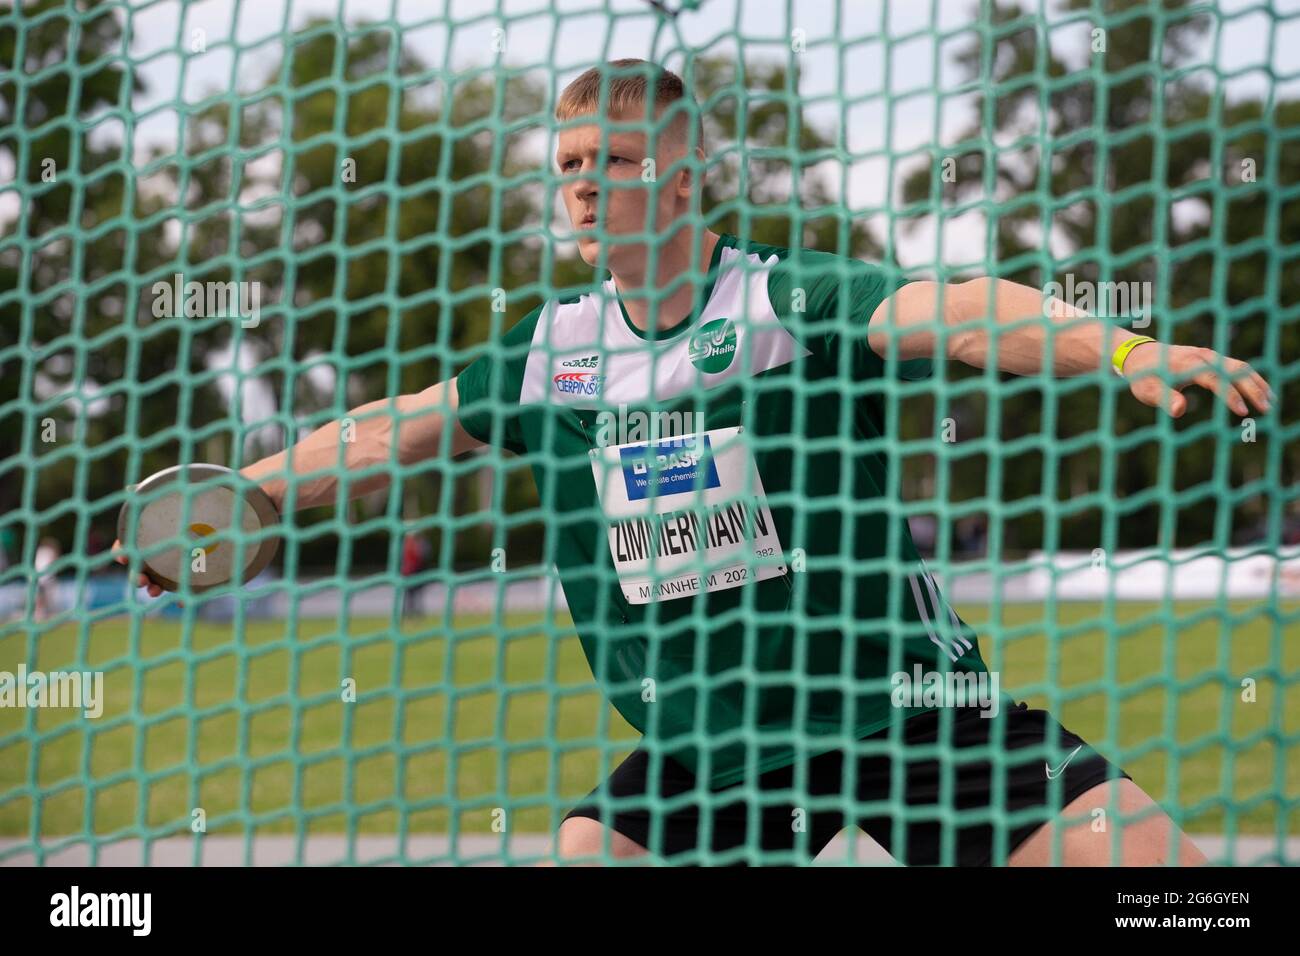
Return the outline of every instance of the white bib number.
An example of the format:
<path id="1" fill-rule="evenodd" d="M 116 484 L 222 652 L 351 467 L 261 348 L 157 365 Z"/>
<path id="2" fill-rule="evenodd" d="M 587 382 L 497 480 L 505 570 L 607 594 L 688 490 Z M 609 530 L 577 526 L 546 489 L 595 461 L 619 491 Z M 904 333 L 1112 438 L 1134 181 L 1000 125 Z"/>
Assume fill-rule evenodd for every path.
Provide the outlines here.
<path id="1" fill-rule="evenodd" d="M 591 450 L 591 461 L 600 502 L 608 524 L 609 545 L 623 594 L 630 604 L 643 604 L 729 588 L 786 574 L 783 552 L 756 465 L 739 426 L 650 442 L 638 442 Z"/>

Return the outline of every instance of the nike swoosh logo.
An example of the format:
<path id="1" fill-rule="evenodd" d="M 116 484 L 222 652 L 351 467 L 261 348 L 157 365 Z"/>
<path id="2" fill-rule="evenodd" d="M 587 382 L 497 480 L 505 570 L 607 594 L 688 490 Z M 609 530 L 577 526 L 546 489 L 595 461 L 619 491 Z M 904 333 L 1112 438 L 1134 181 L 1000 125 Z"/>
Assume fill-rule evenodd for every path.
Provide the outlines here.
<path id="1" fill-rule="evenodd" d="M 1071 753 L 1061 764 L 1055 771 L 1049 765 L 1045 763 L 1046 776 L 1049 780 L 1058 777 L 1075 755 L 1080 750 L 1082 745 L 1078 745 Z"/>

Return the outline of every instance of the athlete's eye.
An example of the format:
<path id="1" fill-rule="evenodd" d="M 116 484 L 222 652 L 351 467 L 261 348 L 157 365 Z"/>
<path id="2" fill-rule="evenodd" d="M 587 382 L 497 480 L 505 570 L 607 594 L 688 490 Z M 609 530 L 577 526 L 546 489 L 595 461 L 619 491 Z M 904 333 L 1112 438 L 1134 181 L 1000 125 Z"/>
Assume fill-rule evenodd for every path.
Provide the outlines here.
<path id="1" fill-rule="evenodd" d="M 565 173 L 569 173 L 577 171 L 581 165 L 581 159 L 570 159 L 563 162 L 560 167 L 561 171 Z M 607 158 L 610 165 L 621 164 L 634 164 L 634 161 L 626 157 L 616 155 L 612 155 Z"/>

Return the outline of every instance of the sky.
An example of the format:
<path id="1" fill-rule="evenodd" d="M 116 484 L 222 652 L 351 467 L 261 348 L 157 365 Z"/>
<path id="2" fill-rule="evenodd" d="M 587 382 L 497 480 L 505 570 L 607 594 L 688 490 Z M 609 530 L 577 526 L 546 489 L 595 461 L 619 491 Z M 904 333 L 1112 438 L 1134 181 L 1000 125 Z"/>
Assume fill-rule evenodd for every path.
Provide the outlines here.
<path id="1" fill-rule="evenodd" d="M 203 0 L 182 5 L 178 0 L 131 1 L 131 57 L 139 62 L 149 91 L 137 101 L 136 151 L 140 156 L 152 144 L 174 149 L 178 119 L 171 106 L 233 88 L 254 93 L 281 55 L 281 34 L 319 16 L 354 24 L 363 19 L 390 21 L 408 30 L 404 41 L 431 65 L 462 71 L 498 62 L 549 84 L 554 94 L 594 61 L 637 56 L 681 69 L 681 50 L 773 60 L 789 58 L 790 35 L 802 29 L 807 51 L 798 57 L 802 71 L 800 94 L 808 120 L 832 131 L 844 127 L 844 144 L 855 160 L 844 169 L 846 206 L 870 217 L 878 234 L 884 233 L 882 211 L 896 201 L 903 172 L 920 161 L 917 150 L 956 139 L 971 117 L 972 93 L 957 92 L 963 80 L 952 55 L 972 37 L 974 0 L 701 0 L 696 8 L 666 22 L 643 0 Z M 1233 76 L 1222 83 L 1228 98 L 1266 95 L 1271 82 L 1276 96 L 1300 96 L 1300 0 L 1220 0 L 1220 27 L 1211 33 L 1196 60 Z M 985 247 L 983 218 L 972 215 L 969 222 L 951 222 L 940 237 L 933 228 L 899 236 L 895 253 L 904 266 L 979 261 Z M 1089 24 L 1069 21 L 1058 2 L 1041 2 L 1056 48 L 1085 51 Z M 189 51 L 196 29 L 205 30 L 208 52 L 180 57 L 177 49 Z M 538 163 L 553 155 L 553 147 L 539 144 Z M 669 7 L 680 7 L 684 0 L 662 0 Z M 237 61 L 228 43 L 242 50 Z"/>
<path id="2" fill-rule="evenodd" d="M 147 90 L 135 99 L 134 155 L 141 162 L 153 146 L 174 151 L 180 121 L 176 106 L 232 89 L 254 95 L 281 57 L 283 35 L 320 16 L 353 25 L 363 19 L 394 22 L 404 29 L 404 42 L 432 66 L 460 72 L 498 63 L 549 84 L 553 96 L 581 71 L 601 60 L 638 56 L 680 70 L 684 48 L 703 54 L 789 61 L 791 35 L 802 30 L 800 95 L 806 119 L 833 133 L 840 130 L 852 161 L 841 169 L 845 206 L 868 220 L 878 238 L 887 238 L 887 212 L 897 201 L 901 180 L 929 144 L 953 142 L 969 121 L 973 104 L 952 55 L 973 36 L 975 0 L 706 0 L 668 22 L 642 0 L 251 0 L 126 0 L 129 53 Z M 1219 28 L 1211 32 L 1195 61 L 1219 70 L 1227 98 L 1300 96 L 1300 0 L 1219 0 Z M 911 233 L 893 232 L 891 252 L 904 267 L 928 274 L 982 260 L 987 244 L 985 218 L 972 212 L 937 228 L 933 219 Z M 1058 2 L 1041 1 L 1056 49 L 1086 51 L 1090 24 L 1069 21 Z M 270 398 L 259 393 L 245 399 L 248 418 L 260 418 Z M 12 218 L 18 197 L 0 193 L 0 217 Z M 548 163 L 555 149 L 539 138 L 537 162 Z M 192 52 L 197 30 L 203 31 L 204 52 Z M 557 201 L 552 217 L 568 227 Z M 213 357 L 217 364 L 231 365 L 230 355 Z M 669 7 L 681 7 L 684 0 L 663 0 Z"/>

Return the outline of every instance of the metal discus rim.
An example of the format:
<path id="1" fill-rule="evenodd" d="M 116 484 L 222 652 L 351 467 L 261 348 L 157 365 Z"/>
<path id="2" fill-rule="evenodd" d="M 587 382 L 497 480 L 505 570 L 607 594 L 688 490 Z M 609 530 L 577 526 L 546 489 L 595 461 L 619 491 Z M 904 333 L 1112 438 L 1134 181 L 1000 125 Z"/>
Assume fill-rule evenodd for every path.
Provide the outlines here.
<path id="1" fill-rule="evenodd" d="M 242 496 L 257 516 L 263 530 L 280 522 L 280 515 L 272 500 L 257 483 L 224 466 L 199 463 L 173 466 L 156 473 L 130 489 L 132 498 L 182 480 L 192 484 L 217 479 L 228 479 L 222 486 Z M 270 536 L 263 539 L 242 571 L 234 573 L 225 581 L 206 585 L 190 583 L 188 591 L 198 593 L 233 583 L 242 584 L 253 579 L 270 564 L 278 550 L 278 537 Z M 148 559 L 142 559 L 142 570 L 153 581 L 166 590 L 174 592 L 181 590 L 180 583 L 159 572 L 148 564 Z M 129 500 L 124 502 L 119 512 L 117 537 L 124 545 L 127 541 L 128 515 L 133 507 L 140 508 L 137 501 Z"/>

